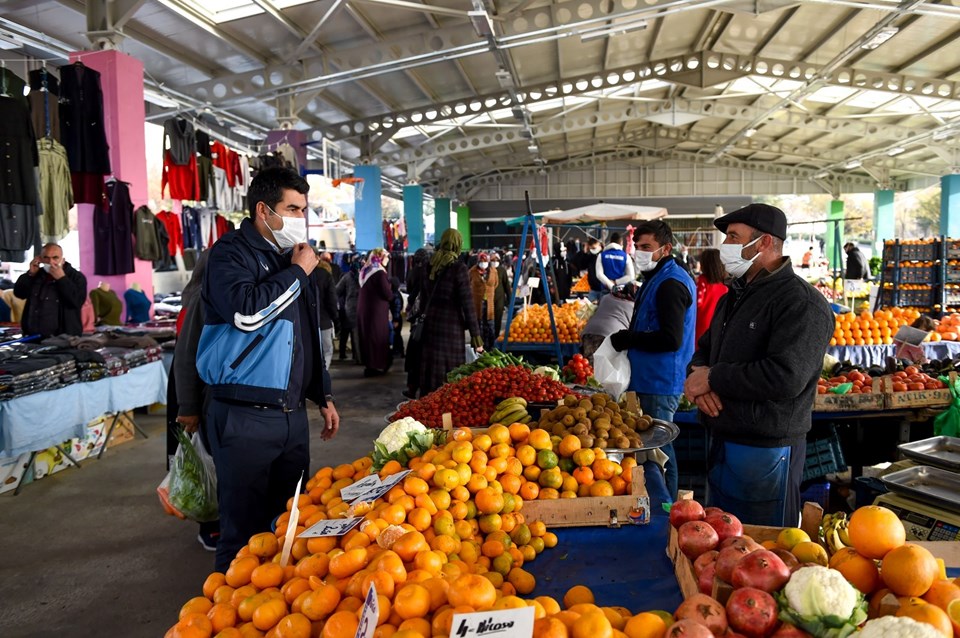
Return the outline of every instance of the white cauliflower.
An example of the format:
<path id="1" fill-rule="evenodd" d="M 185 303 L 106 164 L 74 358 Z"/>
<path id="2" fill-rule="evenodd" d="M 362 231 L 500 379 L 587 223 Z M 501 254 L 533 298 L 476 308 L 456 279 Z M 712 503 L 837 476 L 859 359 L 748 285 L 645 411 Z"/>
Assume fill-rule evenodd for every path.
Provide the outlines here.
<path id="1" fill-rule="evenodd" d="M 411 417 L 404 417 L 388 425 L 381 433 L 376 442 L 383 444 L 388 453 L 392 454 L 404 448 L 409 443 L 409 433 L 419 431 L 425 431 L 427 428 L 422 424 Z"/>
<path id="2" fill-rule="evenodd" d="M 943 638 L 941 634 L 931 625 L 907 617 L 885 616 L 867 622 L 855 638 Z"/>
<path id="3" fill-rule="evenodd" d="M 781 610 L 780 618 L 816 636 L 823 638 L 842 638 L 852 633 L 866 618 L 866 605 L 862 594 L 847 581 L 839 571 L 820 566 L 812 566 L 799 569 L 793 573 L 782 593 L 778 595 Z"/>

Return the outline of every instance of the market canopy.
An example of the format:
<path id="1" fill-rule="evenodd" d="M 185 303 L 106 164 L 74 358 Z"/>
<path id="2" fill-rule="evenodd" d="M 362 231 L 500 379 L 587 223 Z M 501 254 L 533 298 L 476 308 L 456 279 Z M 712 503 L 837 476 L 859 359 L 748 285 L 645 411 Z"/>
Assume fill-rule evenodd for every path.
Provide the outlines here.
<path id="1" fill-rule="evenodd" d="M 659 219 L 668 216 L 666 208 L 635 205 L 615 204 L 601 202 L 562 211 L 558 210 L 537 213 L 533 214 L 539 222 L 550 224 L 566 224 L 589 225 L 614 221 L 647 221 Z M 508 226 L 520 225 L 525 221 L 526 215 L 506 221 Z"/>

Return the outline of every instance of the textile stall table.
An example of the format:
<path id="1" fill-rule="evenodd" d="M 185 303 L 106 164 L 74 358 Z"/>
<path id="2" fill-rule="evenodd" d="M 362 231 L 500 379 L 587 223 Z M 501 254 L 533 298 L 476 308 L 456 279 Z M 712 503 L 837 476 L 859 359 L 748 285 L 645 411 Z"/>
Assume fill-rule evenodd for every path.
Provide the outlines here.
<path id="1" fill-rule="evenodd" d="M 56 446 L 73 437 L 83 437 L 88 422 L 104 414 L 117 414 L 156 403 L 166 403 L 167 374 L 162 362 L 156 361 L 132 369 L 124 375 L 106 378 L 91 382 L 76 383 L 65 387 L 0 402 L 0 457 L 14 457 L 24 453 L 32 453 Z M 111 432 L 117 421 L 116 416 L 110 427 Z"/>
<path id="2" fill-rule="evenodd" d="M 868 367 L 873 365 L 884 366 L 887 358 L 895 356 L 896 345 L 876 345 L 874 346 L 831 346 L 827 348 L 827 353 L 841 361 L 849 361 L 853 364 L 863 367 Z M 925 355 L 930 360 L 937 359 L 952 358 L 960 355 L 960 342 L 942 341 L 922 343 L 922 347 Z"/>

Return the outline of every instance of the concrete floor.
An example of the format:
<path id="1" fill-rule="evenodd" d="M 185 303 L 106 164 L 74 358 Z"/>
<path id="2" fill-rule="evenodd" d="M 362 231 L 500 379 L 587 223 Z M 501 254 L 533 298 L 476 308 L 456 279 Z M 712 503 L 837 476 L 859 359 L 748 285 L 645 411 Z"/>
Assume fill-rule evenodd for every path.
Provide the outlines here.
<path id="1" fill-rule="evenodd" d="M 175 621 L 181 604 L 199 594 L 203 581 L 213 569 L 213 554 L 203 550 L 196 540 L 197 524 L 164 515 L 155 491 L 165 474 L 165 417 L 138 415 L 137 421 L 149 435 L 107 450 L 102 459 L 84 461 L 81 469 L 69 469 L 26 486 L 17 497 L 10 493 L 0 496 L 0 636 L 5 638 L 61 636 L 84 637 L 160 638 Z M 395 362 L 393 371 L 384 377 L 363 379 L 361 367 L 335 360 L 331 370 L 342 424 L 338 436 L 330 442 L 320 441 L 319 411 L 311 410 L 314 437 L 311 442 L 311 469 L 351 461 L 372 451 L 372 442 L 385 425 L 383 418 L 401 401 L 405 380 L 402 359 Z"/>

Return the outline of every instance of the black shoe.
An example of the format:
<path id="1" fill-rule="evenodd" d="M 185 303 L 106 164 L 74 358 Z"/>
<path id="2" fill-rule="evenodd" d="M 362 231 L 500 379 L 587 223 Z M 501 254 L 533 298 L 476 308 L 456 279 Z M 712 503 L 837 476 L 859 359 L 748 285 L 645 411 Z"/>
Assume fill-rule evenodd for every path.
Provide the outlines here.
<path id="1" fill-rule="evenodd" d="M 220 534 L 218 533 L 202 533 L 198 534 L 197 539 L 198 541 L 205 550 L 211 552 L 215 552 L 217 548 L 217 544 L 219 539 Z"/>
<path id="2" fill-rule="evenodd" d="M 401 393 L 406 398 L 411 400 L 415 400 L 416 398 L 416 393 L 408 389 L 404 389 Z"/>

